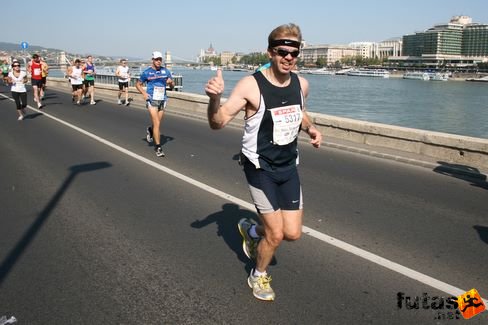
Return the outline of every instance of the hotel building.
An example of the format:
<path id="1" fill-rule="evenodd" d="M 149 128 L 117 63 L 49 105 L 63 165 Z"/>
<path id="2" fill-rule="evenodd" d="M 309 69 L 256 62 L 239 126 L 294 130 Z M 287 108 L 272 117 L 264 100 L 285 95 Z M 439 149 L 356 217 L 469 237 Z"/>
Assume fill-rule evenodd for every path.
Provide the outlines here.
<path id="1" fill-rule="evenodd" d="M 467 68 L 475 66 L 478 62 L 484 62 L 488 61 L 488 25 L 473 23 L 471 18 L 467 16 L 454 16 L 449 23 L 437 25 L 423 32 L 418 32 L 412 35 L 407 35 L 403 36 L 402 57 L 389 58 L 389 62 L 400 67 L 408 67 L 441 69 L 450 68 Z"/>

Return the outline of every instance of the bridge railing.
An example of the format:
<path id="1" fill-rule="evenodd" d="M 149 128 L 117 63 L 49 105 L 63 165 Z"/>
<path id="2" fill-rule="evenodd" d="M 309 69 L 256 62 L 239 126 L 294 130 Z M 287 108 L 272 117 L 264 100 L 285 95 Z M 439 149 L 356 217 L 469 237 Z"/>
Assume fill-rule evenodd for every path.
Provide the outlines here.
<path id="1" fill-rule="evenodd" d="M 98 83 L 113 85 L 118 85 L 118 81 L 119 77 L 112 75 L 101 74 L 97 74 L 93 77 L 95 77 L 95 82 Z M 183 83 L 182 76 L 180 75 L 172 75 L 175 87 L 172 89 L 168 87 L 167 88 L 168 90 L 179 91 L 181 91 L 183 87 Z M 131 77 L 129 82 L 129 86 L 131 87 L 135 87 L 138 77 Z"/>
<path id="2" fill-rule="evenodd" d="M 111 85 L 118 85 L 118 77 L 113 74 L 102 73 L 98 73 L 94 75 L 96 84 L 97 83 Z M 182 75 L 177 74 L 173 74 L 174 88 L 172 89 L 168 87 L 168 90 L 178 91 L 182 91 L 183 85 L 183 79 Z M 67 78 L 65 69 L 52 69 L 57 71 L 49 74 L 55 77 L 63 77 Z M 138 77 L 131 77 L 129 83 L 129 87 L 135 87 Z M 50 71 L 51 72 L 51 68 Z"/>

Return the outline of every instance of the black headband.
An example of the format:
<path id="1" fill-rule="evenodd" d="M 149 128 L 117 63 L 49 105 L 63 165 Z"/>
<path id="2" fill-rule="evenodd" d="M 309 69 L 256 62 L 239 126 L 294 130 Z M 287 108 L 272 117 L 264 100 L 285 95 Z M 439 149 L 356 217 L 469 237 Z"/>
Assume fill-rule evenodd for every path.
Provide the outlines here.
<path id="1" fill-rule="evenodd" d="M 300 50 L 301 42 L 295 40 L 285 39 L 276 39 L 278 40 L 273 40 L 270 42 L 269 43 L 269 48 L 272 48 L 281 45 L 289 46 L 294 47 Z"/>

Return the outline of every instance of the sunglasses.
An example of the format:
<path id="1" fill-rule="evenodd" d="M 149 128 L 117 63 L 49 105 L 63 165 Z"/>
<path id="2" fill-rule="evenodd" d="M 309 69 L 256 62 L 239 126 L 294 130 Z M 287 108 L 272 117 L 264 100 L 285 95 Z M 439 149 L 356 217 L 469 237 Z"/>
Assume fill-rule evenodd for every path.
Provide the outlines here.
<path id="1" fill-rule="evenodd" d="M 162 61 L 162 58 L 155 58 L 152 60 L 158 61 Z"/>
<path id="2" fill-rule="evenodd" d="M 294 58 L 298 57 L 300 53 L 300 51 L 299 50 L 293 51 L 289 51 L 279 48 L 278 49 L 274 48 L 273 47 L 273 51 L 280 56 L 284 58 L 289 54 Z"/>
<path id="3" fill-rule="evenodd" d="M 20 67 L 20 65 L 12 65 L 12 67 Z"/>

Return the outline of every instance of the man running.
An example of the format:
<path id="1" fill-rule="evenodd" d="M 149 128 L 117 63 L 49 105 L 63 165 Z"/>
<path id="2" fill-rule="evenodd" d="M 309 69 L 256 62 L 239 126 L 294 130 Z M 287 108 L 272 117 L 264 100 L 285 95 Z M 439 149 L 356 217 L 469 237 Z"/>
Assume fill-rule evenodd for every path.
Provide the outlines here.
<path id="1" fill-rule="evenodd" d="M 42 66 L 40 60 L 39 54 L 33 54 L 32 59 L 29 63 L 27 69 L 27 73 L 31 73 L 31 84 L 33 88 L 34 100 L 37 104 L 38 108 L 41 109 L 42 107 L 41 99 L 42 83 Z"/>
<path id="2" fill-rule="evenodd" d="M 3 80 L 4 85 L 8 85 L 8 81 L 9 69 L 9 64 L 7 60 L 4 60 L 1 67 L 2 72 Z"/>
<path id="3" fill-rule="evenodd" d="M 127 60 L 125 59 L 121 59 L 120 64 L 117 68 L 115 74 L 118 78 L 119 91 L 118 94 L 118 105 L 122 105 L 121 97 L 123 93 L 124 95 L 125 93 L 125 105 L 127 106 L 130 104 L 128 94 L 128 90 L 130 78 L 129 68 L 127 65 Z"/>
<path id="4" fill-rule="evenodd" d="M 163 66 L 163 60 L 161 52 L 156 51 L 152 53 L 152 65 L 141 74 L 136 84 L 136 89 L 143 95 L 146 102 L 146 106 L 150 114 L 152 125 L 146 128 L 146 138 L 149 143 L 153 142 L 157 157 L 165 156 L 164 152 L 162 151 L 160 139 L 160 127 L 164 114 L 164 110 L 167 104 L 166 86 L 174 87 L 174 82 L 170 71 Z M 146 83 L 146 89 L 142 88 L 144 83 Z"/>
<path id="5" fill-rule="evenodd" d="M 77 58 L 74 62 L 74 65 L 69 67 L 68 70 L 67 74 L 69 78 L 70 83 L 72 87 L 72 102 L 77 104 L 78 105 L 82 104 L 81 103 L 82 94 L 83 80 L 83 76 L 82 78 L 83 70 L 81 64 L 81 60 Z"/>
<path id="6" fill-rule="evenodd" d="M 40 93 L 41 100 L 43 100 L 45 95 L 46 86 L 48 73 L 49 73 L 49 67 L 45 60 L 41 57 L 41 70 L 42 84 L 41 88 Z"/>
<path id="7" fill-rule="evenodd" d="M 278 26 L 269 34 L 267 54 L 271 63 L 270 67 L 243 78 L 238 82 L 227 100 L 222 105 L 221 98 L 224 91 L 224 82 L 221 69 L 217 71 L 217 75 L 209 80 L 205 88 L 206 94 L 210 97 L 207 112 L 211 129 L 221 129 L 235 117 L 241 110 L 245 108 L 245 125 L 242 143 L 241 160 L 254 204 L 260 216 L 261 226 L 248 219 L 243 219 L 238 223 L 238 228 L 243 238 L 244 253 L 250 258 L 256 258 L 256 264 L 249 274 L 247 282 L 257 299 L 270 301 L 275 299 L 275 293 L 270 285 L 271 278 L 266 272 L 275 252 L 283 240 L 293 241 L 300 238 L 302 230 L 302 216 L 303 210 L 302 191 L 297 169 L 298 154 L 297 147 L 297 135 L 301 129 L 310 136 L 312 145 L 318 149 L 322 140 L 321 133 L 314 126 L 305 109 L 305 101 L 309 91 L 309 85 L 306 79 L 293 73 L 301 47 L 302 35 L 299 27 L 294 24 Z"/>
<path id="8" fill-rule="evenodd" d="M 90 105 L 95 105 L 96 103 L 94 99 L 94 89 L 95 79 L 94 75 L 96 74 L 95 70 L 95 66 L 93 62 L 93 58 L 91 55 L 87 57 L 86 63 L 83 66 L 84 81 L 83 82 L 84 86 L 83 93 L 83 98 L 87 98 L 87 94 L 90 98 Z"/>

